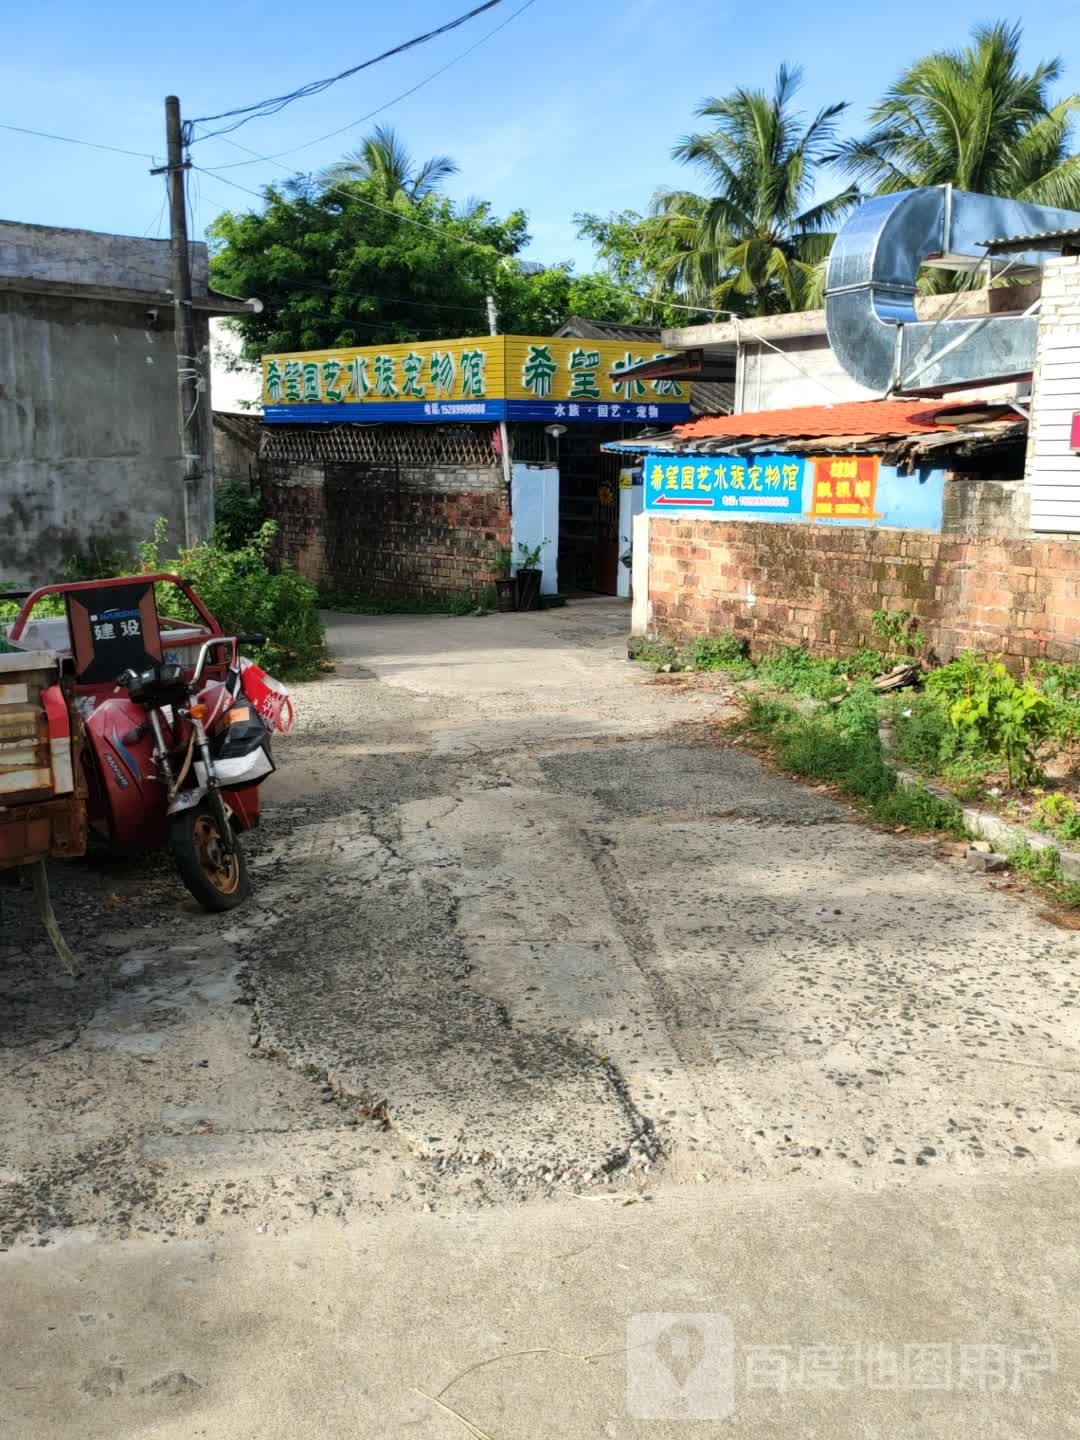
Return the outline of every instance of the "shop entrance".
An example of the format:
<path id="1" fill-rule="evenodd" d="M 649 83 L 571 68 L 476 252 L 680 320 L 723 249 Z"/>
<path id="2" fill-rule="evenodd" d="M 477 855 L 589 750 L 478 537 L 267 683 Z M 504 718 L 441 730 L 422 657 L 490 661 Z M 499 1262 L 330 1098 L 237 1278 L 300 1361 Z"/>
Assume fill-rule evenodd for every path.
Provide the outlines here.
<path id="1" fill-rule="evenodd" d="M 558 534 L 553 533 L 552 518 L 533 535 L 540 518 L 525 523 L 531 544 L 543 538 L 557 544 L 558 588 L 566 596 L 618 596 L 621 573 L 626 581 L 621 559 L 629 548 L 626 520 L 621 514 L 620 477 L 627 464 L 627 457 L 603 452 L 601 448 L 607 442 L 640 432 L 640 427 L 577 424 L 560 427 L 561 433 L 551 433 L 557 428 L 518 424 L 512 429 L 512 452 L 516 467 L 558 467 Z M 538 483 L 526 474 L 522 483 L 530 487 Z M 514 502 L 516 515 L 521 501 Z"/>
<path id="2" fill-rule="evenodd" d="M 616 595 L 618 586 L 619 548 L 619 457 L 602 453 L 600 446 L 614 437 L 612 426 L 571 426 L 559 440 L 560 507 L 559 562 L 560 588 L 569 593 Z"/>

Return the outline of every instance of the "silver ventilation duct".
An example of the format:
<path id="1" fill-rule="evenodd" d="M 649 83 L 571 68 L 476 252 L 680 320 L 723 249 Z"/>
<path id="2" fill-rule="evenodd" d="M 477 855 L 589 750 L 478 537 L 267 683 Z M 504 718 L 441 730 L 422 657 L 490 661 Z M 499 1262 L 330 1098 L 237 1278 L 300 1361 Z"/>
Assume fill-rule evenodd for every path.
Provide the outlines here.
<path id="1" fill-rule="evenodd" d="M 841 364 L 862 385 L 876 392 L 940 393 L 953 388 L 1018 378 L 1033 371 L 1037 319 L 1024 314 L 919 322 L 914 305 L 917 275 L 926 262 L 945 268 L 971 270 L 985 262 L 987 242 L 998 238 L 1080 227 L 1079 213 L 960 191 L 944 186 L 901 192 L 872 199 L 860 206 L 838 233 L 829 261 L 826 294 L 826 320 L 829 341 Z M 1010 269 L 1039 267 L 1060 250 L 1052 247 L 1011 256 Z"/>

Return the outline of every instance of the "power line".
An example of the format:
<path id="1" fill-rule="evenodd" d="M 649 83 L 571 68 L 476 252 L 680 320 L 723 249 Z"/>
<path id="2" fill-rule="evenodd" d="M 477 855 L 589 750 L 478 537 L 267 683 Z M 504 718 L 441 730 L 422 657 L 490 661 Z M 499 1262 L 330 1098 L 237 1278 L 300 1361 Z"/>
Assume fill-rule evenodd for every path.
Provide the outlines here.
<path id="1" fill-rule="evenodd" d="M 339 182 L 325 187 L 320 193 L 324 195 L 339 190 L 354 202 L 403 222 L 415 225 L 446 241 L 445 232 L 411 215 L 376 204 L 357 195 L 352 182 Z M 694 313 L 716 315 L 733 313 L 706 306 L 690 306 L 665 299 L 642 295 L 626 287 L 612 286 L 615 291 L 643 303 Z M 265 203 L 265 195 L 217 172 L 193 165 L 192 168 Z M 466 237 L 455 237 L 453 243 L 491 250 L 492 247 Z M 276 164 L 270 157 L 260 155 L 238 142 L 228 141 L 234 147 L 246 151 L 261 160 Z M 276 167 L 291 176 L 294 172 L 279 163 Z"/>
<path id="2" fill-rule="evenodd" d="M 526 2 L 480 39 L 419 82 L 375 109 L 339 128 L 301 144 L 265 157 L 269 161 L 277 160 L 285 156 L 295 154 L 338 136 L 367 122 L 424 88 L 455 65 L 481 47 L 533 5 L 537 0 L 526 0 Z M 207 167 L 216 173 L 225 170 L 245 167 L 262 162 L 262 156 L 219 166 Z M 197 138 L 211 138 L 207 134 Z"/>
<path id="3" fill-rule="evenodd" d="M 257 116 L 273 115 L 295 101 L 322 92 L 342 80 L 458 28 L 477 16 L 501 4 L 504 0 L 483 0 L 483 2 L 464 14 L 445 24 L 323 80 L 312 82 L 284 95 L 267 99 L 245 107 L 239 107 L 207 117 L 198 117 L 185 123 L 185 142 L 190 145 L 194 126 L 209 124 L 219 120 L 233 120 L 232 124 L 201 138 L 228 133 L 239 128 Z"/>
<path id="4" fill-rule="evenodd" d="M 160 234 L 160 229 L 161 223 L 168 201 L 168 187 L 166 182 L 162 185 L 163 193 L 161 205 L 155 219 L 143 234 L 142 238 L 150 238 L 152 231 L 156 239 Z"/>
<path id="5" fill-rule="evenodd" d="M 8 131 L 96 149 L 143 159 L 155 161 L 157 157 L 146 152 L 138 152 L 96 142 L 92 142 L 82 139 L 0 122 L 0 129 Z"/>
<path id="6" fill-rule="evenodd" d="M 336 296 L 348 296 L 355 299 L 381 300 L 416 309 L 449 311 L 476 316 L 485 311 L 485 302 L 479 299 L 475 305 L 465 306 L 433 301 L 417 301 L 384 293 L 360 292 L 342 285 L 336 286 L 327 286 L 289 279 L 286 283 L 293 287 L 317 293 L 324 293 Z"/>

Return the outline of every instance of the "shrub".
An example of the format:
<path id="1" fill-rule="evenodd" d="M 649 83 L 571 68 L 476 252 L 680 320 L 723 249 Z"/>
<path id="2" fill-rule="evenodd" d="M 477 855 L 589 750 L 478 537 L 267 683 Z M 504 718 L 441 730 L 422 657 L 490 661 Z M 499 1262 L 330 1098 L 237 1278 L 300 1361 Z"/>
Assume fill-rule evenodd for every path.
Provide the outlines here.
<path id="1" fill-rule="evenodd" d="M 949 722 L 960 739 L 960 748 L 971 754 L 984 754 L 1005 760 L 1010 786 L 1031 782 L 1038 774 L 1037 751 L 1051 728 L 1051 702 L 1029 681 L 1018 681 L 999 660 L 985 661 L 969 651 L 950 664 L 931 674 L 927 682 L 927 692 L 945 706 Z"/>
<path id="2" fill-rule="evenodd" d="M 325 661 L 325 632 L 318 610 L 318 593 L 315 587 L 287 565 L 274 574 L 267 566 L 267 555 L 277 529 L 273 521 L 264 522 L 253 540 L 238 549 L 227 549 L 216 539 L 180 552 L 176 561 L 167 562 L 163 568 L 174 569 L 188 579 L 227 633 L 261 633 L 267 636 L 267 643 L 253 652 L 251 657 L 281 678 L 311 678 Z"/>
<path id="3" fill-rule="evenodd" d="M 215 544 L 227 550 L 238 550 L 254 542 L 266 520 L 260 499 L 254 495 L 244 486 L 235 482 L 228 482 L 217 488 L 215 496 L 215 508 L 216 520 L 213 539 Z"/>
<path id="4" fill-rule="evenodd" d="M 267 644 L 250 651 L 250 657 L 282 679 L 312 677 L 325 661 L 325 631 L 318 612 L 318 595 L 315 587 L 288 566 L 272 573 L 266 561 L 277 528 L 273 522 L 264 522 L 252 540 L 237 548 L 228 548 L 218 531 L 210 541 L 180 551 L 175 558 L 163 558 L 168 524 L 159 518 L 151 538 L 138 546 L 138 560 L 113 553 L 108 567 L 87 578 L 160 570 L 176 572 L 187 578 L 227 633 L 259 633 L 267 636 Z M 193 609 L 174 586 L 160 586 L 157 599 L 161 613 L 180 619 L 196 619 Z M 63 613 L 62 601 L 45 602 L 34 613 Z M 8 606 L 12 619 L 18 608 Z"/>
<path id="5" fill-rule="evenodd" d="M 931 672 L 926 681 L 926 692 L 940 700 L 946 709 L 959 698 L 972 695 L 982 682 L 988 667 L 986 661 L 973 651 L 965 651 L 955 660 Z"/>
<path id="6" fill-rule="evenodd" d="M 918 619 L 909 610 L 890 611 L 882 609 L 872 613 L 872 627 L 889 654 L 900 654 L 912 659 L 918 659 L 926 648 L 928 639 L 920 630 Z"/>
<path id="7" fill-rule="evenodd" d="M 1068 665 L 1042 661 L 1035 666 L 1033 673 L 1050 706 L 1049 719 L 1050 736 L 1063 748 L 1070 768 L 1075 768 L 1080 750 L 1080 665 Z"/>
<path id="8" fill-rule="evenodd" d="M 949 719 L 956 732 L 978 738 L 969 748 L 981 747 L 993 754 L 1005 756 L 1010 786 L 1030 781 L 1038 774 L 1037 748 L 1050 729 L 1050 705 L 1046 698 L 1029 682 L 1018 682 L 999 661 L 987 666 L 987 674 L 972 694 L 960 697 L 950 706 Z"/>

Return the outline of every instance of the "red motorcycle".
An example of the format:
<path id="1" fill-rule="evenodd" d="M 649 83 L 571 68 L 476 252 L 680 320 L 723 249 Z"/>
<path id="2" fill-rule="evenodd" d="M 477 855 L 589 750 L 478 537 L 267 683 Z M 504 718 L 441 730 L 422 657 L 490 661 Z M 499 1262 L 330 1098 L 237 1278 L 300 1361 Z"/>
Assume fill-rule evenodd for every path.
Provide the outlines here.
<path id="1" fill-rule="evenodd" d="M 86 812 L 90 829 L 124 852 L 170 847 L 185 885 L 205 909 L 220 912 L 237 906 L 251 891 L 241 835 L 259 821 L 259 786 L 272 771 L 271 730 L 289 728 L 293 712 L 286 691 L 240 654 L 240 646 L 263 644 L 261 636 L 227 636 L 188 583 L 178 576 L 162 574 L 46 587 L 28 595 L 6 639 L 18 649 L 59 653 L 84 725 L 82 760 L 87 789 Z M 159 618 L 155 586 L 174 585 L 198 618 L 194 621 Z M 63 598 L 64 615 L 37 617 L 34 612 L 49 595 Z"/>

